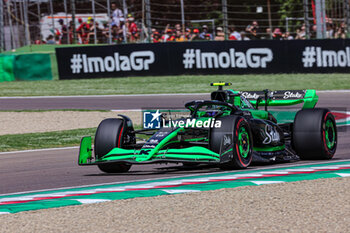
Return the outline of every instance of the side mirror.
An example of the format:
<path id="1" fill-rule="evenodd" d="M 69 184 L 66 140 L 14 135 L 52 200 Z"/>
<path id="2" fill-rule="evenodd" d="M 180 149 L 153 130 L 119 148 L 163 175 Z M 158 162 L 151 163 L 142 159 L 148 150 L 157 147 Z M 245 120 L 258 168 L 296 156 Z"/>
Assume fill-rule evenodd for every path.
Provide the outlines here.
<path id="1" fill-rule="evenodd" d="M 261 96 L 260 98 L 259 96 L 256 102 L 255 109 L 258 110 L 259 109 L 259 105 L 262 100 Z"/>
<path id="2" fill-rule="evenodd" d="M 268 103 L 270 98 L 269 91 L 270 90 L 267 89 L 263 90 L 265 99 L 265 111 L 269 110 L 268 109 Z"/>

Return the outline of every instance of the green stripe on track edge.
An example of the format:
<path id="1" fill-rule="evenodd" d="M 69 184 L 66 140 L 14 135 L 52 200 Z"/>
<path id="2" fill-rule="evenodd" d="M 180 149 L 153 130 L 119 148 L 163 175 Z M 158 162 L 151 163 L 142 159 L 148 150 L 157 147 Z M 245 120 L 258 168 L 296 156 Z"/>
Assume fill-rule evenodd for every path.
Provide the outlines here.
<path id="1" fill-rule="evenodd" d="M 40 192 L 36 192 L 21 194 L 0 196 L 0 214 L 7 213 L 13 213 L 67 206 L 79 205 L 87 203 L 91 203 L 134 198 L 139 197 L 149 197 L 179 193 L 215 190 L 225 188 L 232 188 L 246 186 L 253 186 L 273 183 L 292 182 L 306 180 L 310 180 L 350 176 L 350 161 L 344 162 L 335 162 L 307 165 L 303 165 L 279 168 L 275 168 L 254 170 L 237 171 L 175 178 L 159 179 L 147 181 L 122 183 L 110 185 L 98 185 L 90 187 L 62 189 Z"/>

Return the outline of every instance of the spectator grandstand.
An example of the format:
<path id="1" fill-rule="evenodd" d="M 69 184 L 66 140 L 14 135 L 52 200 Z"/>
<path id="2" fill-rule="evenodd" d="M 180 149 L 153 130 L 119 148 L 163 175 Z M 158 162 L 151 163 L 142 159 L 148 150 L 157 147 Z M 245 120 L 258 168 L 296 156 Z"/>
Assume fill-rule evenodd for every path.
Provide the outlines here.
<path id="1" fill-rule="evenodd" d="M 4 6 L 4 43 L 3 47 L 9 49 L 31 44 L 110 44 L 152 42 L 178 42 L 212 40 L 253 40 L 268 39 L 279 40 L 327 38 L 327 39 L 348 38 L 350 17 L 349 8 L 349 0 L 324 0 L 326 4 L 320 19 L 313 0 L 288 0 L 255 1 L 250 0 L 241 5 L 241 1 L 230 0 L 212 0 L 206 1 L 190 0 L 186 1 L 158 0 L 150 0 L 138 1 L 134 0 L 114 1 L 101 0 L 61 1 L 46 0 L 42 1 L 31 0 L 29 4 L 24 1 L 7 0 Z M 22 16 L 27 13 L 27 17 Z"/>

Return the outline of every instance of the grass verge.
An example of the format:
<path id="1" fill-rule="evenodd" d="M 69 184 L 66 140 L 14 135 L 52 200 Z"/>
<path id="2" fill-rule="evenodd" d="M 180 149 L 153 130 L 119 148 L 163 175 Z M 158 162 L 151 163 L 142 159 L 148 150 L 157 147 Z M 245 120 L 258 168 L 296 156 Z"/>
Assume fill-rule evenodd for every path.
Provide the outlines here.
<path id="1" fill-rule="evenodd" d="M 86 109 L 48 109 L 40 110 L 34 109 L 36 110 L 0 110 L 0 112 L 51 112 L 56 111 L 65 112 L 69 111 L 78 112 L 112 112 L 109 110 L 104 110 Z"/>
<path id="2" fill-rule="evenodd" d="M 92 140 L 94 141 L 94 136 L 97 128 L 84 128 L 82 129 L 67 130 L 61 131 L 56 131 L 40 133 L 13 134 L 0 136 L 0 152 L 17 151 L 22 150 L 41 149 L 52 148 L 65 147 L 76 146 L 80 145 L 80 141 L 82 137 L 87 136 L 92 136 Z M 149 136 L 138 135 L 140 139 L 141 138 L 148 139 Z M 141 129 L 141 126 L 135 124 L 134 129 Z"/>
<path id="3" fill-rule="evenodd" d="M 232 88 L 236 90 L 260 90 L 268 88 L 272 90 L 287 89 L 310 89 L 325 90 L 350 89 L 350 74 L 276 74 L 274 75 L 224 75 L 190 76 L 183 75 L 179 76 L 147 77 L 114 78 L 104 79 L 61 80 L 47 81 L 23 82 L 12 82 L 2 83 L 0 87 L 0 96 L 54 96 L 77 95 L 104 95 L 127 94 L 146 94 L 169 93 L 207 93 L 213 90 L 208 83 L 219 81 L 233 82 Z"/>
<path id="4" fill-rule="evenodd" d="M 0 149 L 1 152 L 22 150 L 35 149 L 62 147 L 76 146 L 80 144 L 80 141 L 83 136 L 94 136 L 97 128 L 87 128 L 85 129 L 80 129 L 70 130 L 39 133 L 18 134 L 12 135 L 6 135 L 0 136 L 0 142 L 1 140 Z"/>

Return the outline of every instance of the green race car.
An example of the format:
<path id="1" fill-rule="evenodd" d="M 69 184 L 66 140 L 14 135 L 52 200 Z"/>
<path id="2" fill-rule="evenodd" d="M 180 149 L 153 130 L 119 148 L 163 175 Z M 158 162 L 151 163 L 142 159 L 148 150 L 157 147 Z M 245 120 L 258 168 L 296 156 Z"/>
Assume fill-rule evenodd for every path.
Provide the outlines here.
<path id="1" fill-rule="evenodd" d="M 231 83 L 212 83 L 211 86 L 218 86 L 218 90 L 211 93 L 211 100 L 197 100 L 184 104 L 190 115 L 175 120 L 166 119 L 159 113 L 161 127 L 157 129 L 147 129 L 135 130 L 130 118 L 122 115 L 118 118 L 105 119 L 99 125 L 95 134 L 94 147 L 94 156 L 92 156 L 92 137 L 84 137 L 81 141 L 78 161 L 79 165 L 97 165 L 101 171 L 109 173 L 127 172 L 133 164 L 165 163 L 202 164 L 214 164 L 223 169 L 236 169 L 248 167 L 252 161 L 261 162 L 292 161 L 302 159 L 330 159 L 334 156 L 337 145 L 337 130 L 334 117 L 328 109 L 315 108 L 318 98 L 315 90 L 273 91 L 266 90 L 260 91 L 241 92 L 232 90 L 224 90 L 222 86 L 229 86 Z M 294 112 L 291 120 L 284 117 L 275 117 L 274 111 L 268 111 L 268 106 L 288 106 L 302 104 L 302 109 Z M 141 134 L 144 141 L 137 141 Z M 264 110 L 258 108 L 264 106 Z"/>

